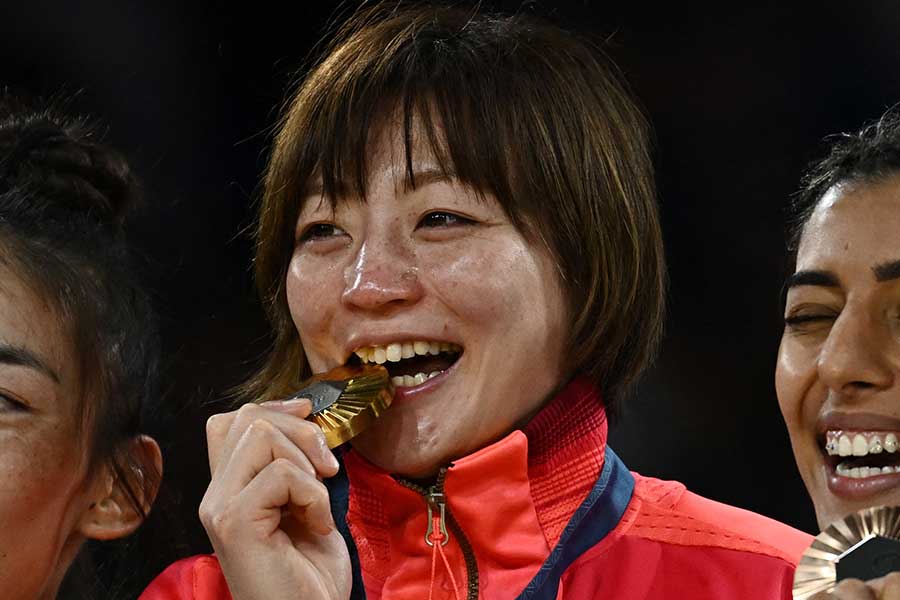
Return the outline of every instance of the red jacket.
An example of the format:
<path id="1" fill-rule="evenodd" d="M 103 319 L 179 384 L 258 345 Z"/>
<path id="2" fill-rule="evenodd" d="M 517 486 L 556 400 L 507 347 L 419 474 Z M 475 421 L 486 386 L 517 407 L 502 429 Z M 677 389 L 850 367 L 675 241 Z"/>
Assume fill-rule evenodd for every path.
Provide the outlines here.
<path id="1" fill-rule="evenodd" d="M 686 598 L 691 599 L 790 599 L 794 568 L 812 537 L 770 519 L 696 496 L 679 483 L 662 481 L 630 473 L 606 444 L 606 416 L 595 390 L 585 380 L 575 380 L 535 417 L 526 428 L 453 463 L 430 490 L 419 489 L 382 471 L 351 450 L 343 456 L 345 474 L 330 481 L 334 515 L 350 547 L 355 576 L 352 599 L 416 600 L 499 599 L 557 600 Z M 148 587 L 139 600 L 210 599 L 231 598 L 215 556 L 200 556 L 174 563 Z"/>

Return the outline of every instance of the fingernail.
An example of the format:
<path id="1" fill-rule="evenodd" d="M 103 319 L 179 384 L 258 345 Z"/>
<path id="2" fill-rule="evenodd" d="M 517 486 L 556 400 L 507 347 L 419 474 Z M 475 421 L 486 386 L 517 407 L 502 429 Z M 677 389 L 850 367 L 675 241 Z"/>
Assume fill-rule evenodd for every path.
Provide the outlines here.
<path id="1" fill-rule="evenodd" d="M 340 465 L 336 457 L 333 452 L 328 446 L 327 442 L 323 434 L 317 437 L 317 440 L 320 452 L 327 466 L 328 466 L 335 470 L 338 470 Z"/>
<path id="2" fill-rule="evenodd" d="M 326 454 L 326 459 L 328 463 L 331 467 L 337 471 L 340 467 L 340 464 L 334 454 L 329 450 Z"/>
<path id="3" fill-rule="evenodd" d="M 304 398 L 297 399 L 279 400 L 261 402 L 261 406 L 278 410 L 283 410 L 287 411 L 305 408 L 311 405 L 311 400 Z"/>

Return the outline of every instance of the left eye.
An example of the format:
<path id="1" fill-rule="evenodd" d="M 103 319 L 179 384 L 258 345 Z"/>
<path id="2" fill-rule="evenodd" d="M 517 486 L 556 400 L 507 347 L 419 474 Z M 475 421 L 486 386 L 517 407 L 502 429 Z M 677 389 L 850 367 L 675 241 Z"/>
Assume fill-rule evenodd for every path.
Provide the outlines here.
<path id="1" fill-rule="evenodd" d="M 416 228 L 435 228 L 457 226 L 474 224 L 473 220 L 454 213 L 437 211 L 426 214 L 419 222 Z"/>
<path id="2" fill-rule="evenodd" d="M 11 412 L 19 412 L 27 410 L 26 405 L 13 399 L 6 394 L 0 393 L 0 412 L 10 411 Z"/>

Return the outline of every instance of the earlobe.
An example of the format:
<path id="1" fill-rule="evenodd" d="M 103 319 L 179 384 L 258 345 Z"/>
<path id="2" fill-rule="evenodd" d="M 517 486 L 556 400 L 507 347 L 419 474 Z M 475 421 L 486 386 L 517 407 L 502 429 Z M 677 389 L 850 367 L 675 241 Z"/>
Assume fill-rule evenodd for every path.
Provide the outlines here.
<path id="1" fill-rule="evenodd" d="M 148 436 L 142 435 L 133 439 L 129 448 L 123 451 L 128 453 L 128 459 L 104 464 L 101 472 L 97 473 L 89 493 L 89 502 L 81 518 L 79 527 L 81 534 L 87 538 L 101 540 L 111 540 L 129 535 L 139 527 L 149 512 L 158 490 L 162 475 L 162 458 L 158 443 Z"/>

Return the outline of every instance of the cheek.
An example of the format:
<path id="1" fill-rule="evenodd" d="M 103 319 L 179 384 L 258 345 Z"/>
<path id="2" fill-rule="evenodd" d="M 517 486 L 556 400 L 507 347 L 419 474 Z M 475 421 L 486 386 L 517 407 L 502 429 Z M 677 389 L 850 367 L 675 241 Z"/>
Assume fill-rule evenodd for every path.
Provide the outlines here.
<path id="1" fill-rule="evenodd" d="M 77 475 L 78 465 L 70 458 L 79 455 L 79 449 L 66 446 L 66 441 L 49 436 L 30 437 L 26 434 L 7 439 L 9 432 L 0 431 L 0 445 L 3 449 L 3 459 L 0 463 L 0 566 L 0 570 L 12 569 L 15 564 L 27 564 L 29 569 L 40 570 L 48 565 L 59 545 L 68 536 L 63 530 L 66 524 L 67 504 L 79 482 Z"/>
<path id="2" fill-rule="evenodd" d="M 286 295 L 291 316 L 311 363 L 315 362 L 316 351 L 321 349 L 325 336 L 328 331 L 332 313 L 339 302 L 342 289 L 339 270 L 334 264 L 327 267 L 317 265 L 310 261 L 301 261 L 295 257 L 290 264 L 286 279 Z"/>
<path id="3" fill-rule="evenodd" d="M 816 357 L 813 351 L 785 335 L 782 339 L 779 351 L 775 376 L 776 391 L 780 408 L 792 439 L 799 433 L 812 433 L 816 416 L 825 396 L 818 400 L 812 392 L 816 379 Z"/>
<path id="4" fill-rule="evenodd" d="M 779 348 L 775 374 L 775 382 L 777 398 L 783 415 L 786 421 L 791 420 L 798 402 L 795 392 L 797 375 L 794 364 L 795 361 L 791 355 L 790 343 L 783 338 Z"/>
<path id="5" fill-rule="evenodd" d="M 436 293 L 456 311 L 468 317 L 480 317 L 479 320 L 495 318 L 499 312 L 501 302 L 496 302 L 502 287 L 494 272 L 495 264 L 483 253 L 461 252 L 454 255 L 443 253 L 435 253 L 422 258 L 423 267 L 430 274 Z"/>
<path id="6" fill-rule="evenodd" d="M 489 325 L 494 329 L 501 323 L 526 322 L 541 328 L 546 326 L 545 310 L 556 303 L 547 281 L 542 263 L 533 253 L 518 244 L 487 244 L 480 248 L 476 245 L 454 252 L 430 255 L 423 258 L 423 267 L 431 273 L 436 293 L 455 311 L 468 322 Z"/>

